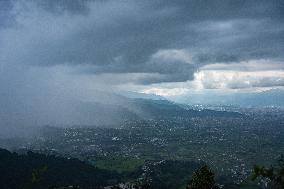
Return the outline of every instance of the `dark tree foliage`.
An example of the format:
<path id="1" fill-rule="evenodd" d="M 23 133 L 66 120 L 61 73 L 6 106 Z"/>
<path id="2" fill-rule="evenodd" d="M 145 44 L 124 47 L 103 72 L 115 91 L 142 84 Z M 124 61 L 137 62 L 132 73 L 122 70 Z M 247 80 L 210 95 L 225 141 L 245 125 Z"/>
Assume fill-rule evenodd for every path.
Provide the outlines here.
<path id="1" fill-rule="evenodd" d="M 188 175 L 192 175 L 192 173 L 202 164 L 199 162 L 188 161 L 172 160 L 165 160 L 157 162 L 158 161 L 149 160 L 143 165 L 143 170 L 136 180 L 125 183 L 122 187 L 118 186 L 113 186 L 113 189 L 168 189 L 185 188 L 187 183 Z"/>
<path id="2" fill-rule="evenodd" d="M 103 186 L 115 183 L 119 181 L 120 175 L 115 172 L 106 171 L 98 169 L 90 165 L 76 159 L 70 159 L 54 156 L 50 156 L 29 152 L 23 155 L 12 153 L 6 150 L 0 149 L 0 189 L 36 189 L 55 188 L 65 186 L 76 186 L 79 188 L 99 188 Z"/>
<path id="3" fill-rule="evenodd" d="M 188 161 L 167 160 L 162 163 L 158 164 L 149 164 L 148 166 L 150 171 L 146 173 L 144 181 L 143 189 L 145 188 L 156 189 L 169 189 L 180 188 L 184 185 L 185 185 L 187 181 L 188 175 L 191 175 L 200 165 L 200 163 L 189 161 Z"/>
<path id="4" fill-rule="evenodd" d="M 256 180 L 258 179 L 264 182 L 265 182 L 265 187 L 271 189 L 284 189 L 284 159 L 283 154 L 279 160 L 278 159 L 278 163 L 276 166 L 272 166 L 268 168 L 267 168 L 263 166 L 257 166 L 257 164 L 254 168 L 252 176 L 252 180 Z"/>
<path id="5" fill-rule="evenodd" d="M 194 172 L 190 181 L 187 186 L 187 189 L 211 189 L 216 188 L 215 185 L 215 176 L 214 174 L 207 165 L 205 165 L 201 167 L 201 168 Z"/>

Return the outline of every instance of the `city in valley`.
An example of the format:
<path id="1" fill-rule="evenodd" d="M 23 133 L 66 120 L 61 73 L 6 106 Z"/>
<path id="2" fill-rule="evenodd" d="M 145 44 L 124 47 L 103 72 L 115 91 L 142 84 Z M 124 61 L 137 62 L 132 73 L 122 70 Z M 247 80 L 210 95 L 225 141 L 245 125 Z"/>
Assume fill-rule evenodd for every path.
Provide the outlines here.
<path id="1" fill-rule="evenodd" d="M 62 0 L 0 0 L 0 189 L 284 189 L 284 0 Z"/>

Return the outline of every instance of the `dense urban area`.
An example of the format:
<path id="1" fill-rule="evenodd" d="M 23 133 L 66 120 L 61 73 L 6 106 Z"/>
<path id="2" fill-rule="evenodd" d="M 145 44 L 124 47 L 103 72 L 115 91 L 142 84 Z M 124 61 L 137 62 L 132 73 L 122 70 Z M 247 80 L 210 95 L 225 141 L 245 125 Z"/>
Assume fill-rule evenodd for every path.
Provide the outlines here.
<path id="1" fill-rule="evenodd" d="M 221 112 L 220 107 L 187 106 L 181 108 L 185 111 L 191 111 L 197 113 L 192 116 L 178 116 L 174 114 L 170 117 L 160 115 L 153 119 L 142 120 L 127 120 L 117 125 L 77 126 L 62 128 L 51 126 L 42 127 L 34 139 L 3 139 L 0 146 L 24 155 L 29 151 L 42 154 L 77 159 L 99 169 L 115 173 L 117 177 L 106 183 L 126 188 L 130 184 L 136 182 L 147 182 L 151 188 L 184 188 L 193 172 L 202 165 L 207 164 L 216 173 L 216 182 L 223 188 L 258 188 L 260 184 L 249 179 L 254 165 L 262 165 L 269 166 L 275 163 L 284 151 L 284 109 L 272 107 L 262 108 L 251 108 L 223 107 Z M 172 108 L 181 105 L 171 104 L 164 105 Z"/>

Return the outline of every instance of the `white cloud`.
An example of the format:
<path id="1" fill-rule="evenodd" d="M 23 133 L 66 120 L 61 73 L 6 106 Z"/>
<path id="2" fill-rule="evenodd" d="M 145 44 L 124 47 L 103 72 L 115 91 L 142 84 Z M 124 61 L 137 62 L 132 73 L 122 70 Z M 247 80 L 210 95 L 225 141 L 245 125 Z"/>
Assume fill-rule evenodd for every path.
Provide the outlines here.
<path id="1" fill-rule="evenodd" d="M 158 88 L 155 87 L 151 88 L 145 89 L 141 91 L 140 92 L 148 94 L 154 94 L 162 96 L 176 96 L 186 94 L 184 93 L 188 92 L 188 89 L 184 88 Z"/>
<path id="2" fill-rule="evenodd" d="M 200 70 L 194 74 L 194 78 L 193 82 L 197 88 L 208 89 L 241 89 L 246 88 L 267 87 L 284 86 L 284 66 L 280 62 L 272 60 L 252 60 L 250 61 L 244 61 L 239 63 L 227 64 L 210 64 L 200 68 Z"/>
<path id="3" fill-rule="evenodd" d="M 228 91 L 244 90 L 248 91 L 261 91 L 277 87 L 284 87 L 284 67 L 281 61 L 273 60 L 266 60 L 262 59 L 259 60 L 242 61 L 238 63 L 226 64 L 220 63 L 216 64 L 212 64 L 206 65 L 202 67 L 198 71 L 194 73 L 194 79 L 185 82 L 165 83 L 161 84 L 157 84 L 145 87 L 144 89 L 140 89 L 141 92 L 147 93 L 151 93 L 163 96 L 176 96 L 183 95 L 189 92 L 198 91 L 211 90 L 215 89 L 220 90 L 223 92 Z"/>
<path id="4" fill-rule="evenodd" d="M 202 67 L 201 70 L 228 70 L 245 71 L 249 71 L 274 70 L 279 70 L 284 69 L 284 66 L 282 62 L 281 61 L 265 59 L 261 59 L 257 60 L 254 60 L 244 61 L 227 64 L 223 63 L 209 64 Z"/>
<path id="5" fill-rule="evenodd" d="M 243 88 L 262 87 L 280 86 L 284 86 L 284 71 L 256 71 L 252 72 L 236 71 L 213 70 L 212 70 L 203 70 L 195 73 L 194 79 L 195 78 L 193 82 L 200 88 L 207 89 L 239 89 Z"/>

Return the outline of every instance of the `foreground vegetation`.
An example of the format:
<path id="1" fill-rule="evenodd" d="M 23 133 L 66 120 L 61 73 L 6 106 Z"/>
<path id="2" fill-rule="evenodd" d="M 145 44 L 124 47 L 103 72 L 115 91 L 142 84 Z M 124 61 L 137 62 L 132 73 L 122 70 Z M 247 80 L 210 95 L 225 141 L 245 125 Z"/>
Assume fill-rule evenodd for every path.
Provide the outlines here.
<path id="1" fill-rule="evenodd" d="M 99 188 L 103 186 L 116 183 L 120 181 L 120 175 L 115 172 L 108 171 L 99 169 L 76 159 L 69 159 L 55 156 L 51 156 L 30 152 L 21 155 L 16 153 L 12 153 L 4 149 L 0 149 L 0 189 L 39 189 L 54 188 L 62 186 L 68 186 L 70 185 L 88 189 L 89 188 Z"/>
<path id="2" fill-rule="evenodd" d="M 147 189 L 167 188 L 194 189 L 247 188 L 251 188 L 284 189 L 284 158 L 282 157 L 277 165 L 268 168 L 261 166 L 255 166 L 251 179 L 260 184 L 252 186 L 245 186 L 241 187 L 231 183 L 230 187 L 219 184 L 215 174 L 208 166 L 202 163 L 174 161 L 146 162 L 129 161 L 125 159 L 114 160 L 110 162 L 111 166 L 99 163 L 98 166 L 100 169 L 76 159 L 70 159 L 51 155 L 51 156 L 30 152 L 23 154 L 12 153 L 4 149 L 0 149 L 0 189 L 35 189 L 60 188 L 75 188 L 88 189 L 95 188 L 130 189 L 134 188 Z M 130 166 L 133 171 L 121 169 L 125 166 Z M 119 164 L 124 161 L 129 162 L 126 164 Z M 141 165 L 144 172 L 139 169 Z M 133 165 L 137 166 L 135 169 Z M 132 174 L 125 174 L 125 172 Z"/>

